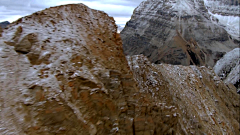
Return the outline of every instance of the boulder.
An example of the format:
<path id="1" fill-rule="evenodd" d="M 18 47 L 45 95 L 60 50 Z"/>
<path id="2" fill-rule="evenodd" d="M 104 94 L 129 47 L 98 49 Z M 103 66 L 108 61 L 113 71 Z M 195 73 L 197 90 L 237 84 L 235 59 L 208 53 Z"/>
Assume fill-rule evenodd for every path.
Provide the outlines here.
<path id="1" fill-rule="evenodd" d="M 0 38 L 0 99 L 1 103 L 0 110 L 0 134 L 27 134 L 31 135 L 36 134 L 46 134 L 50 135 L 63 134 L 67 134 L 71 135 L 76 134 L 80 135 L 111 134 L 117 132 L 122 108 L 127 108 L 127 96 L 123 94 L 127 92 L 135 91 L 134 87 L 135 83 L 132 79 L 126 59 L 123 53 L 122 45 L 119 34 L 117 34 L 117 27 L 113 18 L 101 11 L 93 10 L 82 4 L 71 5 L 71 4 L 46 9 L 20 19 L 12 23 L 5 29 Z"/>

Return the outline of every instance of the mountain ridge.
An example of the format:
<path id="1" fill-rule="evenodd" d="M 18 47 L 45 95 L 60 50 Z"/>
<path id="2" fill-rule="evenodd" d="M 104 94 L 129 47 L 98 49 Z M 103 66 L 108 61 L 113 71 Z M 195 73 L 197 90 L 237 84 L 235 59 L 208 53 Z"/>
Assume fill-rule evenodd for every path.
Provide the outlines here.
<path id="1" fill-rule="evenodd" d="M 229 35 L 225 29 L 217 24 L 217 18 L 209 14 L 207 9 L 203 0 L 196 1 L 184 0 L 183 1 L 177 0 L 158 1 L 152 0 L 148 0 L 142 2 L 134 11 L 130 21 L 128 21 L 121 34 L 125 54 L 132 55 L 143 54 L 148 57 L 151 62 L 156 63 L 164 63 L 186 65 L 204 65 L 213 67 L 216 61 L 220 59 L 225 53 L 237 47 L 239 42 Z"/>

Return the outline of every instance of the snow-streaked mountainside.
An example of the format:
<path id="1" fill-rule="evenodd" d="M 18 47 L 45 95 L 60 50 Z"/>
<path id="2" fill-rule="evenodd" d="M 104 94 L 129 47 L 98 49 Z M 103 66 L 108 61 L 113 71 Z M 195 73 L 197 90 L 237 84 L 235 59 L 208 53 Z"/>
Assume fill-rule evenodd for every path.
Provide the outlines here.
<path id="1" fill-rule="evenodd" d="M 207 9 L 209 14 L 213 17 L 217 18 L 219 20 L 217 21 L 212 20 L 214 22 L 220 26 L 222 26 L 232 37 L 233 38 L 239 41 L 240 39 L 240 31 L 239 27 L 240 21 L 240 11 L 239 0 L 204 0 L 204 4 Z"/>
<path id="2" fill-rule="evenodd" d="M 169 9 L 178 12 L 178 16 L 191 15 L 196 15 L 200 13 L 196 9 L 201 9 L 203 5 L 200 3 L 204 2 L 204 5 L 210 15 L 211 21 L 224 28 L 232 37 L 233 38 L 237 40 L 240 40 L 239 29 L 240 23 L 239 19 L 240 15 L 240 8 L 239 4 L 240 4 L 238 0 L 187 0 L 166 0 L 161 2 L 165 5 L 159 5 L 158 9 L 159 8 L 163 7 L 161 6 L 172 7 Z M 145 2 L 151 2 L 151 1 L 145 1 L 140 4 L 136 9 L 137 10 L 142 10 L 143 7 L 140 5 L 144 5 Z M 144 7 L 146 12 L 147 11 L 157 7 L 151 6 L 153 7 Z M 153 3 L 154 2 L 158 0 L 156 0 L 152 0 Z M 153 15 L 157 15 L 155 14 L 150 14 Z"/>
<path id="3" fill-rule="evenodd" d="M 130 21 L 129 20 L 121 33 L 121 35 L 123 42 L 124 52 L 128 55 L 132 55 L 143 54 L 148 57 L 151 62 L 156 63 L 168 63 L 178 65 L 178 64 L 185 65 L 207 65 L 213 67 L 216 61 L 220 59 L 225 53 L 239 46 L 239 25 L 239 7 L 220 0 L 215 3 L 220 6 L 213 5 L 214 1 L 208 0 L 145 0 L 135 9 Z"/>
<path id="4" fill-rule="evenodd" d="M 235 48 L 235 49 L 231 51 L 226 54 L 218 61 L 217 62 L 213 69 L 214 69 L 215 73 L 223 80 L 227 83 L 231 83 L 235 85 L 239 92 L 240 88 L 240 48 Z"/>
<path id="5" fill-rule="evenodd" d="M 229 52 L 222 57 L 224 58 L 222 58 L 218 61 L 217 62 L 215 66 L 214 65 L 214 69 L 215 73 L 222 77 L 224 80 L 226 77 L 228 75 L 224 73 L 229 73 L 232 68 L 239 64 L 240 60 L 239 62 L 240 57 L 239 54 L 240 56 L 239 52 L 240 54 L 240 48 L 235 48 L 235 49 Z"/>
<path id="6" fill-rule="evenodd" d="M 137 11 L 141 10 L 141 12 L 153 10 L 153 8 L 161 8 L 166 5 L 166 9 L 167 10 L 173 10 L 171 11 L 176 12 L 179 17 L 181 16 L 188 15 L 198 15 L 199 13 L 198 9 L 202 10 L 203 8 L 202 2 L 203 3 L 209 14 L 212 22 L 224 28 L 232 37 L 233 38 L 237 40 L 240 40 L 239 31 L 240 31 L 239 27 L 240 21 L 239 22 L 240 13 L 240 9 L 238 0 L 231 0 L 231 2 L 228 0 L 168 0 L 160 1 L 163 3 L 155 7 L 156 6 L 151 6 L 151 4 L 146 4 L 150 6 L 149 7 L 145 7 L 146 3 L 149 3 L 154 2 L 159 0 L 149 0 L 141 3 L 135 10 Z M 151 12 L 151 16 L 153 16 L 157 14 L 157 10 L 155 10 L 155 14 Z M 170 7 L 170 9 L 167 8 L 168 7 Z"/>

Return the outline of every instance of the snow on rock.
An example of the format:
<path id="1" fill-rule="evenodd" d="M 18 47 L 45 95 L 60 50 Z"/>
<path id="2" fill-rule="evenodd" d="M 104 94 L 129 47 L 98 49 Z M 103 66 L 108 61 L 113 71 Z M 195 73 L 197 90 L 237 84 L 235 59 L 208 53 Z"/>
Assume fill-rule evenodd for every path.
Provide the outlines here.
<path id="1" fill-rule="evenodd" d="M 240 60 L 239 56 L 240 58 L 239 54 L 240 56 L 239 52 L 240 54 L 240 48 L 236 48 L 234 49 L 223 56 L 223 58 L 222 58 L 218 61 L 217 62 L 215 66 L 214 65 L 214 70 L 217 75 L 218 75 L 223 79 L 225 79 L 226 78 L 228 73 L 230 73 L 232 68 L 233 68 L 237 65 L 239 64 L 239 58 Z"/>
<path id="2" fill-rule="evenodd" d="M 223 26 L 226 31 L 232 36 L 232 38 L 239 40 L 240 40 L 240 34 L 239 30 L 240 31 L 239 27 L 240 21 L 239 22 L 240 18 L 237 16 L 225 16 L 217 14 L 214 14 L 210 12 L 208 13 L 210 14 L 218 19 L 218 21 L 219 25 Z"/>
<path id="3" fill-rule="evenodd" d="M 205 67 L 173 65 L 163 64 L 151 64 L 146 57 L 142 55 L 136 55 L 132 56 L 127 56 L 128 62 L 133 73 L 134 79 L 138 82 L 139 92 L 147 97 L 152 98 L 152 102 L 156 104 L 156 109 L 160 104 L 165 115 L 171 116 L 178 116 L 176 117 L 170 117 L 176 123 L 171 126 L 172 133 L 181 134 L 239 134 L 239 96 L 236 92 L 234 86 L 225 84 L 214 72 L 213 70 Z M 170 108 L 175 108 L 174 111 L 169 112 L 163 109 L 167 106 Z M 170 129 L 169 121 L 165 122 L 166 129 Z M 158 122 L 158 115 L 156 114 L 153 121 L 157 123 Z M 156 130 L 155 134 L 165 134 L 160 130 Z M 155 110 L 151 111 L 154 115 Z M 163 127 L 160 123 L 159 127 Z"/>
<path id="4" fill-rule="evenodd" d="M 226 86 L 214 72 L 204 67 L 198 67 L 194 66 L 188 67 L 168 65 L 156 65 L 149 62 L 145 56 L 134 56 L 125 58 L 120 37 L 113 19 L 103 12 L 91 9 L 82 4 L 70 4 L 46 9 L 22 18 L 11 24 L 4 30 L 0 39 L 0 134 L 15 135 L 25 134 L 30 135 L 42 134 L 53 135 L 59 134 L 74 135 L 113 135 L 144 134 L 149 135 L 160 134 L 239 134 L 239 107 L 238 96 L 231 85 Z"/>
<path id="5" fill-rule="evenodd" d="M 177 65 L 182 65 L 189 66 L 187 65 L 209 66 L 213 67 L 216 61 L 220 59 L 224 54 L 239 46 L 239 41 L 235 40 L 239 37 L 239 11 L 232 7 L 238 7 L 236 6 L 230 5 L 220 14 L 221 9 L 214 7 L 208 3 L 210 0 L 145 0 L 135 9 L 131 18 L 126 24 L 125 28 L 121 32 L 121 36 L 123 43 L 124 53 L 127 55 L 137 55 L 142 54 L 148 57 L 151 62 L 156 64 L 165 63 Z M 232 13 L 227 13 L 228 10 L 234 10 Z M 211 2 L 219 1 L 220 0 L 215 0 Z"/>
<path id="6" fill-rule="evenodd" d="M 240 35 L 239 31 L 240 31 L 239 27 L 240 21 L 240 15 L 239 11 L 240 9 L 239 4 L 237 0 L 228 1 L 224 0 L 216 0 L 218 1 L 212 0 L 204 0 L 204 4 L 207 9 L 209 14 L 214 18 L 217 18 L 215 19 L 211 19 L 212 22 L 224 28 L 231 36 L 231 38 L 232 38 L 239 41 L 240 39 Z"/>
<path id="7" fill-rule="evenodd" d="M 228 75 L 227 77 L 224 81 L 225 83 L 229 83 L 234 84 L 234 85 L 237 89 L 238 94 L 240 94 L 240 82 L 239 84 L 240 80 L 240 64 L 239 64 L 235 66 Z"/>
<path id="8" fill-rule="evenodd" d="M 239 66 L 240 64 L 240 48 L 236 48 L 226 54 L 218 61 L 217 62 L 213 69 L 214 69 L 215 73 L 223 80 L 227 83 L 231 83 L 235 85 L 238 89 L 239 90 L 240 70 Z"/>
<path id="9" fill-rule="evenodd" d="M 103 12 L 91 9 L 81 3 L 74 5 L 67 5 L 49 8 L 35 13 L 29 16 L 24 17 L 11 24 L 5 29 L 0 38 L 0 118 L 0 134 L 70 134 L 94 135 L 100 132 L 104 134 L 109 134 L 111 130 L 102 130 L 108 128 L 117 128 L 111 125 L 105 125 L 101 128 L 96 124 L 98 120 L 110 123 L 116 119 L 115 115 L 119 111 L 115 111 L 117 99 L 112 99 L 109 94 L 120 92 L 120 87 L 128 89 L 128 86 L 121 86 L 121 78 L 113 77 L 113 74 L 127 76 L 128 72 L 127 62 L 123 53 L 121 42 L 114 19 Z M 102 119 L 107 116 L 110 119 Z"/>

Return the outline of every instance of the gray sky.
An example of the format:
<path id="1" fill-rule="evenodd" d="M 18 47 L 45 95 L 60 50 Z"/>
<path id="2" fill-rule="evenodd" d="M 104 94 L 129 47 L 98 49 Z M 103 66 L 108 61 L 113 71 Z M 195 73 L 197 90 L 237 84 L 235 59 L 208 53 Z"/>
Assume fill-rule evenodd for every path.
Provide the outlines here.
<path id="1" fill-rule="evenodd" d="M 31 14 L 37 11 L 42 10 L 49 7 L 67 4 L 74 3 L 82 3 L 93 9 L 101 10 L 109 14 L 109 15 L 114 17 L 117 24 L 122 26 L 126 25 L 125 24 L 130 18 L 134 9 L 144 0 L 0 0 L 0 22 L 4 21 L 8 21 L 11 22 L 16 20 L 21 17 Z"/>

